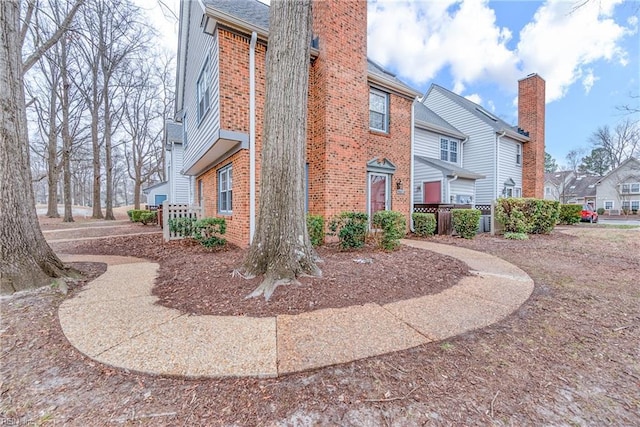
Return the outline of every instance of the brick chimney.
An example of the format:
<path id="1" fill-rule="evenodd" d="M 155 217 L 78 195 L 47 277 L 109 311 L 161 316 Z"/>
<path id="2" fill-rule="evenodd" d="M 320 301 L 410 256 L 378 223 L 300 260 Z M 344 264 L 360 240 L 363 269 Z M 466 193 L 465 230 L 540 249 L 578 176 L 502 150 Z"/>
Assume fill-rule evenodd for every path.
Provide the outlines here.
<path id="1" fill-rule="evenodd" d="M 545 133 L 545 82 L 538 74 L 531 74 L 518 82 L 518 126 L 529 133 L 530 141 L 523 144 L 522 174 L 523 184 L 523 197 L 544 198 L 544 191 Z"/>

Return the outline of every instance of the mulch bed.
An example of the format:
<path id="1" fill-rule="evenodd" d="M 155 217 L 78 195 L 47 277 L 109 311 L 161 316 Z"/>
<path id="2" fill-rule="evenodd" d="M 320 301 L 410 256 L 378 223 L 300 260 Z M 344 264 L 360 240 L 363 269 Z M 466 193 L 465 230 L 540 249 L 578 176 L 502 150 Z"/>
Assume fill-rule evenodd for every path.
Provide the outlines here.
<path id="1" fill-rule="evenodd" d="M 241 266 L 246 251 L 231 245 L 224 250 L 210 250 L 188 240 L 164 243 L 160 235 L 144 236 L 110 238 L 108 244 L 98 245 L 93 242 L 78 242 L 59 247 L 58 251 L 110 255 L 131 255 L 160 262 L 160 271 L 153 293 L 162 305 L 196 315 L 242 315 L 262 317 L 299 313 L 326 308 L 338 308 L 369 303 L 382 304 L 437 293 L 455 284 L 469 272 L 468 266 L 457 259 L 420 249 L 401 247 L 395 252 L 386 252 L 371 246 L 355 251 L 342 251 L 334 244 L 321 247 L 317 252 L 322 261 L 318 264 L 323 272 L 322 277 L 301 277 L 299 285 L 279 286 L 268 302 L 262 298 L 245 298 L 260 284 L 261 278 L 245 279 L 232 273 Z"/>

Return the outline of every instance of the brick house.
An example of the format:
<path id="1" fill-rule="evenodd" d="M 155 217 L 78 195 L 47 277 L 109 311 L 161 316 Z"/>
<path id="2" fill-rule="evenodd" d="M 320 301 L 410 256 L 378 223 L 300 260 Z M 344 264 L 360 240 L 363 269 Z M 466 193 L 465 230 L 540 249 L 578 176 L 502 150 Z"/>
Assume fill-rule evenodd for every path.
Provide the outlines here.
<path id="1" fill-rule="evenodd" d="M 306 182 L 308 211 L 329 218 L 343 211 L 373 212 L 383 209 L 392 209 L 404 213 L 409 224 L 412 195 L 412 104 L 418 93 L 366 57 L 367 17 L 367 1 L 321 0 L 313 4 L 313 37 L 309 83 Z M 265 88 L 265 61 L 268 36 L 268 7 L 256 0 L 182 0 L 180 8 L 180 28 L 176 88 L 176 121 L 182 126 L 184 155 L 182 173 L 191 177 L 191 201 L 203 207 L 205 216 L 219 216 L 227 219 L 227 240 L 244 247 L 249 243 L 254 230 L 259 194 L 260 158 Z"/>

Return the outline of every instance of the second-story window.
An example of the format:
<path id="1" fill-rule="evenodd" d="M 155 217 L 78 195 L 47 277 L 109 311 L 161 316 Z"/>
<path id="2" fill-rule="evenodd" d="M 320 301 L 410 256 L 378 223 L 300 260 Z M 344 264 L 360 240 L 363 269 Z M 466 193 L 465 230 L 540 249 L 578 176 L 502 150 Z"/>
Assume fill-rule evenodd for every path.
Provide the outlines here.
<path id="1" fill-rule="evenodd" d="M 522 145 L 520 144 L 516 144 L 516 165 L 521 165 L 522 163 Z"/>
<path id="2" fill-rule="evenodd" d="M 197 102 L 198 122 L 201 121 L 204 116 L 209 109 L 210 103 L 210 89 L 209 85 L 211 80 L 209 59 L 207 58 L 204 64 L 197 81 Z"/>
<path id="3" fill-rule="evenodd" d="M 369 126 L 371 130 L 373 130 L 388 133 L 389 119 L 389 97 L 387 93 L 374 89 L 370 89 L 370 121 Z"/>
<path id="4" fill-rule="evenodd" d="M 441 160 L 453 163 L 457 163 L 458 145 L 458 141 L 441 138 L 440 143 L 440 158 Z"/>

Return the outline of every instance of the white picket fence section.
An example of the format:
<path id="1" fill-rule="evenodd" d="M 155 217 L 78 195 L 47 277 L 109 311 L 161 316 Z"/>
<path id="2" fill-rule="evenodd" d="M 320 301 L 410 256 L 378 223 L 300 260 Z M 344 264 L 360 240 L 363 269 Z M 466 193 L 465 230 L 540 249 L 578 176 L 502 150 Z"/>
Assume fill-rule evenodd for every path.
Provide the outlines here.
<path id="1" fill-rule="evenodd" d="M 196 205 L 182 204 L 170 204 L 165 200 L 162 205 L 163 227 L 163 235 L 164 241 L 183 239 L 185 236 L 170 231 L 169 222 L 171 219 L 184 218 L 191 218 L 200 219 L 202 215 L 202 208 Z"/>

